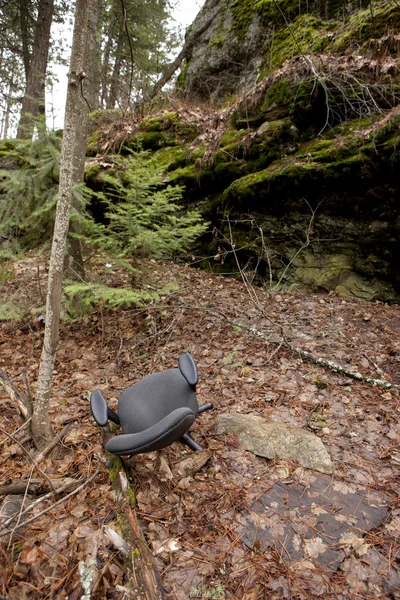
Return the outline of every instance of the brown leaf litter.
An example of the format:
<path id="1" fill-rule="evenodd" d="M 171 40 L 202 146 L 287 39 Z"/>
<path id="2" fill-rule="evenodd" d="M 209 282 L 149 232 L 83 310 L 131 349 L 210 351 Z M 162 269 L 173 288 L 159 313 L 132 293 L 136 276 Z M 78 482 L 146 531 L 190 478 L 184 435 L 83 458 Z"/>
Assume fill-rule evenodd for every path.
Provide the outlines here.
<path id="1" fill-rule="evenodd" d="M 177 282 L 179 290 L 146 308 L 91 315 L 85 322 L 63 323 L 52 391 L 51 418 L 55 432 L 73 422 L 69 436 L 39 465 L 50 480 L 73 478 L 85 482 L 98 471 L 98 475 L 74 495 L 52 508 L 58 498 L 50 497 L 16 520 L 36 519 L 0 539 L 0 594 L 11 600 L 81 597 L 80 565 L 96 552 L 96 574 L 92 590 L 92 599 L 124 598 L 124 562 L 103 532 L 106 525 L 116 529 L 114 500 L 107 467 L 97 458 L 104 455 L 100 429 L 92 425 L 87 394 L 98 386 L 114 408 L 120 391 L 151 372 L 176 366 L 179 354 L 189 350 L 199 365 L 198 403 L 213 402 L 215 409 L 199 416 L 190 432 L 206 451 L 195 454 L 179 443 L 157 453 L 135 456 L 127 461 L 136 496 L 136 512 L 160 571 L 168 600 L 195 598 L 239 599 L 290 598 L 399 598 L 399 557 L 400 514 L 399 389 L 385 390 L 338 374 L 305 360 L 282 346 L 274 355 L 281 332 L 294 345 L 376 379 L 379 372 L 391 383 L 400 384 L 400 307 L 341 298 L 331 294 L 276 293 L 268 295 L 257 289 L 268 317 L 259 313 L 239 282 L 180 265 L 152 262 L 153 279 Z M 216 415 L 235 413 L 250 414 L 314 432 L 325 443 L 335 467 L 332 476 L 316 474 L 288 459 L 265 460 L 242 449 L 234 435 L 215 434 Z M 43 337 L 42 328 L 13 329 L 13 323 L 0 324 L 0 368 L 23 390 L 21 371 L 26 369 L 34 388 Z M 1 436 L 0 485 L 42 479 L 19 445 Z M 36 257 L 17 264 L 14 278 L 3 284 L 29 299 L 30 308 L 41 305 Z M 0 390 L 2 427 L 32 452 L 30 436 L 4 392 Z M 266 341 L 239 327 L 241 323 L 265 334 Z M 46 273 L 40 266 L 40 289 L 44 290 Z"/>

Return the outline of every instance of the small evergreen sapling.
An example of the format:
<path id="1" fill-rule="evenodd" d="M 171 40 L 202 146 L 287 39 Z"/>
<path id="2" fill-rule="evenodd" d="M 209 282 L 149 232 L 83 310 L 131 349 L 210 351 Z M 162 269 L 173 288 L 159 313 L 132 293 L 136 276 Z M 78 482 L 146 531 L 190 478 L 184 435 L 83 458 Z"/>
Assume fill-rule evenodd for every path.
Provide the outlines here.
<path id="1" fill-rule="evenodd" d="M 126 259 L 130 262 L 144 256 L 158 258 L 172 257 L 187 250 L 197 237 L 204 233 L 208 225 L 202 221 L 199 211 L 186 211 L 178 204 L 182 199 L 183 187 L 166 185 L 163 180 L 163 172 L 154 159 L 143 153 L 133 154 L 127 159 L 119 159 L 115 174 L 104 176 L 104 184 L 110 191 L 105 199 L 107 210 L 105 216 L 109 223 L 100 228 L 96 240 L 101 248 L 120 258 Z"/>
<path id="2" fill-rule="evenodd" d="M 139 271 L 138 259 L 146 257 L 163 258 L 171 258 L 187 250 L 197 237 L 205 232 L 208 224 L 202 221 L 199 211 L 187 211 L 177 203 L 182 199 L 183 187 L 164 185 L 163 172 L 154 159 L 142 152 L 117 160 L 112 174 L 103 175 L 102 180 L 107 193 L 102 196 L 102 200 L 106 207 L 104 218 L 106 223 L 99 224 L 87 215 L 83 217 L 80 227 L 86 248 L 92 247 L 94 251 L 104 253 L 105 259 L 120 267 L 125 267 L 134 275 Z M 107 277 L 103 275 L 103 280 L 95 283 L 69 283 L 64 289 L 69 300 L 68 309 L 71 316 L 87 313 L 93 305 L 101 304 L 111 308 L 118 308 L 135 305 L 142 305 L 147 302 L 158 299 L 160 294 L 166 293 L 166 289 L 151 291 L 147 289 L 122 287 L 114 288 L 107 285 Z"/>

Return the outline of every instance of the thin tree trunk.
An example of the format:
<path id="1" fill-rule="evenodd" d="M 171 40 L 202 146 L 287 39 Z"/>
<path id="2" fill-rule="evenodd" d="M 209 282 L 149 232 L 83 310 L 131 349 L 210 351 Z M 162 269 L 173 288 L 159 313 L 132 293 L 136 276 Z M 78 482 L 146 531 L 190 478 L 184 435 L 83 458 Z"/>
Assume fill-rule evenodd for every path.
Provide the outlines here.
<path id="1" fill-rule="evenodd" d="M 44 115 L 45 111 L 45 81 L 47 66 L 50 41 L 50 31 L 54 9 L 54 0 L 40 0 L 31 59 L 30 60 L 25 94 L 22 105 L 20 121 L 18 127 L 17 138 L 22 139 L 30 139 L 33 134 L 35 118 L 40 114 Z"/>
<path id="2" fill-rule="evenodd" d="M 49 269 L 46 308 L 45 331 L 31 426 L 32 436 L 37 447 L 41 449 L 52 439 L 53 435 L 49 417 L 49 402 L 53 370 L 59 338 L 59 325 L 61 306 L 63 270 L 69 224 L 72 192 L 74 156 L 76 151 L 77 133 L 81 127 L 80 116 L 78 109 L 81 98 L 81 83 L 85 76 L 84 71 L 84 61 L 88 31 L 89 0 L 77 0 L 76 5 L 73 41 L 68 86 L 64 131 L 61 154 L 59 190 Z"/>
<path id="3" fill-rule="evenodd" d="M 28 27 L 30 0 L 20 0 L 19 4 L 20 22 L 22 49 L 25 74 L 26 82 L 28 79 L 30 60 L 29 42 Z"/>
<path id="4" fill-rule="evenodd" d="M 206 31 L 212 22 L 212 18 L 204 21 L 203 26 L 193 34 L 191 30 L 187 34 L 184 45 L 182 49 L 174 61 L 167 66 L 164 74 L 149 93 L 147 100 L 151 100 L 159 93 L 166 83 L 170 80 L 185 58 L 190 60 L 194 44 L 199 37 Z"/>
<path id="5" fill-rule="evenodd" d="M 110 57 L 113 44 L 113 32 L 115 24 L 116 19 L 115 18 L 116 13 L 114 9 L 110 18 L 110 23 L 106 35 L 106 43 L 105 48 L 103 54 L 103 62 L 101 68 L 101 107 L 105 107 L 107 105 L 108 89 L 108 75 L 110 63 Z"/>
<path id="6" fill-rule="evenodd" d="M 118 35 L 117 45 L 115 53 L 115 59 L 111 81 L 109 96 L 107 102 L 107 109 L 114 109 L 118 98 L 118 93 L 120 89 L 120 74 L 122 63 L 122 54 L 124 35 L 121 30 Z"/>
<path id="7" fill-rule="evenodd" d="M 76 111 L 80 126 L 76 134 L 76 138 L 73 165 L 73 183 L 83 183 L 85 163 L 89 114 L 96 96 L 95 88 L 96 84 L 94 79 L 96 72 L 95 66 L 97 59 L 96 53 L 97 45 L 98 9 L 98 0 L 89 0 L 89 16 L 87 24 L 87 36 L 83 68 L 88 77 L 82 82 L 81 93 L 77 101 Z M 78 281 L 83 281 L 85 277 L 85 271 L 83 261 L 81 243 L 79 238 L 70 235 L 68 242 L 68 255 L 66 267 L 66 277 Z M 72 200 L 72 206 L 77 215 L 82 213 L 81 200 L 74 194 Z M 70 226 L 70 234 L 81 234 L 81 228 L 77 222 L 71 221 Z"/>

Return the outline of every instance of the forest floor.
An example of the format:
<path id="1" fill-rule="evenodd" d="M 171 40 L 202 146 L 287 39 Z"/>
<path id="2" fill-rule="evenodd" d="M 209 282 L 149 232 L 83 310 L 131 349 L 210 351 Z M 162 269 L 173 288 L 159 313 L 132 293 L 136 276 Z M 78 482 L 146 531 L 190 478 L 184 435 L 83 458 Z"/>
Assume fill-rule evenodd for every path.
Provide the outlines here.
<path id="1" fill-rule="evenodd" d="M 135 511 L 157 563 L 168 600 L 200 598 L 257 600 L 267 598 L 399 598 L 400 524 L 400 423 L 400 307 L 341 298 L 335 295 L 250 291 L 240 282 L 181 265 L 149 261 L 147 269 L 153 288 L 168 281 L 179 287 L 148 308 L 96 312 L 86 320 L 62 323 L 52 391 L 51 418 L 55 433 L 71 423 L 71 430 L 50 456 L 40 461 L 40 472 L 31 459 L 34 447 L 4 389 L 0 389 L 1 430 L 0 485 L 39 479 L 38 489 L 50 480 L 72 478 L 82 483 L 73 496 L 66 491 L 49 497 L 2 530 L 0 550 L 0 595 L 10 600 L 80 598 L 83 594 L 78 565 L 94 553 L 97 567 L 92 599 L 126 598 L 123 560 L 104 534 L 104 524 L 113 525 L 116 507 L 107 467 L 99 457 L 104 456 L 101 430 L 93 424 L 88 402 L 89 392 L 99 386 L 113 408 L 121 390 L 149 373 L 176 366 L 180 353 L 191 351 L 199 370 L 198 403 L 213 402 L 215 409 L 202 414 L 190 430 L 194 439 L 204 447 L 204 460 L 193 461 L 197 455 L 178 442 L 157 453 L 136 456 L 126 460 L 136 496 Z M 386 508 L 383 522 L 366 533 L 357 528 L 330 543 L 344 554 L 339 569 L 324 568 L 318 561 L 318 545 L 310 547 L 307 559 L 295 560 L 278 538 L 265 547 L 257 540 L 244 542 L 246 521 L 256 501 L 278 484 L 303 486 L 305 491 L 317 474 L 289 460 L 260 458 L 242 449 L 236 437 L 215 434 L 216 416 L 232 412 L 249 413 L 309 430 L 319 436 L 332 456 L 334 489 L 343 495 L 370 494 Z M 43 329 L 28 324 L 24 329 L 7 320 L 0 325 L 0 367 L 22 391 L 21 371 L 25 369 L 34 389 L 43 339 Z M 22 299 L 30 308 L 43 302 L 45 283 L 44 258 L 31 257 L 16 263 L 1 292 Z M 293 345 L 372 378 L 385 379 L 394 386 L 387 390 L 317 365 L 280 344 L 282 336 Z M 300 538 L 306 535 L 299 506 L 291 524 Z M 273 521 L 267 513 L 259 522 L 260 529 L 272 529 Z M 106 276 L 118 283 L 118 270 L 110 268 Z M 307 515 L 318 532 L 318 513 Z"/>

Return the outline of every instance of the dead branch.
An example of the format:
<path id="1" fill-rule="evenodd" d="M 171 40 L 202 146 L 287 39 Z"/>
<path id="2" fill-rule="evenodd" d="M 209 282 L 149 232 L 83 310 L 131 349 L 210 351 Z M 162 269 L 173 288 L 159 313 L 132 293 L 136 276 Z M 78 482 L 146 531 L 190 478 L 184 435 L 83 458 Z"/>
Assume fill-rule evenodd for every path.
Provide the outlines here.
<path id="1" fill-rule="evenodd" d="M 230 324 L 241 329 L 249 332 L 253 335 L 271 344 L 278 345 L 279 349 L 282 347 L 286 348 L 299 355 L 305 360 L 309 361 L 356 380 L 373 385 L 377 387 L 382 387 L 386 389 L 400 389 L 399 385 L 391 383 L 384 379 L 376 379 L 365 376 L 358 372 L 353 371 L 330 360 L 316 356 L 311 353 L 293 345 L 286 338 L 283 333 L 282 328 L 279 324 L 274 323 L 270 318 L 266 317 L 273 325 L 281 331 L 279 339 L 269 337 L 262 332 L 258 331 L 255 327 L 247 326 L 239 322 L 234 321 L 221 312 L 208 310 L 202 307 L 198 307 L 190 305 L 181 305 L 182 308 L 186 308 L 192 310 L 199 310 L 217 318 L 221 318 Z"/>
<path id="2" fill-rule="evenodd" d="M 32 405 L 27 397 L 23 396 L 5 373 L 0 369 L 0 383 L 4 388 L 13 406 L 17 411 L 17 413 L 25 419 L 29 418 L 32 413 Z"/>
<path id="3" fill-rule="evenodd" d="M 72 423 L 68 423 L 62 430 L 46 447 L 35 456 L 36 463 L 40 463 L 52 450 L 69 432 L 72 426 Z"/>
<path id="4" fill-rule="evenodd" d="M 72 486 L 79 485 L 83 480 L 76 480 L 68 478 L 63 478 L 65 479 L 54 480 L 54 484 L 57 489 L 57 493 L 58 495 Z M 20 513 L 19 517 L 22 517 L 34 509 L 39 504 L 53 496 L 53 492 L 52 490 L 34 501 Z M 17 487 L 17 484 L 14 484 L 14 488 L 20 490 L 15 492 L 14 491 L 6 492 L 5 495 L 13 493 L 23 494 L 27 492 L 30 493 L 31 491 L 30 487 L 32 483 L 39 480 L 32 480 L 29 482 L 24 482 L 18 485 L 21 487 Z M 14 520 L 14 515 L 2 523 L 3 528 L 7 526 Z M 44 491 L 49 488 L 43 487 L 39 490 Z M 5 487 L 12 487 L 11 486 L 2 486 Z"/>
<path id="5" fill-rule="evenodd" d="M 0 537 L 11 534 L 16 530 L 21 528 L 33 522 L 42 516 L 65 502 L 70 498 L 78 493 L 92 481 L 96 478 L 99 472 L 98 468 L 95 473 L 85 482 L 76 489 L 71 492 L 53 504 L 34 516 L 27 520 L 18 524 L 12 529 L 0 531 Z"/>
<path id="6" fill-rule="evenodd" d="M 3 496 L 13 494 L 24 494 L 27 489 L 29 494 L 36 495 L 46 494 L 50 492 L 51 496 L 53 493 L 50 487 L 42 482 L 42 480 L 37 478 L 31 478 L 29 482 L 25 481 L 12 482 L 5 484 L 0 484 L 0 496 Z M 59 494 L 71 485 L 80 483 L 80 480 L 76 480 L 69 478 L 53 479 L 52 481 L 53 485 L 56 490 L 57 494 Z"/>
<path id="7" fill-rule="evenodd" d="M 13 432 L 13 434 L 14 436 L 30 424 L 31 419 L 29 419 L 23 423 L 18 429 Z M 29 440 L 27 439 L 31 439 L 31 438 L 30 434 L 29 437 L 27 436 L 21 440 L 21 443 L 24 443 Z M 9 438 L 6 438 L 0 441 L 0 446 L 4 444 L 7 440 Z"/>
<path id="8" fill-rule="evenodd" d="M 23 452 L 29 459 L 35 468 L 45 479 L 54 493 L 56 491 L 50 479 L 47 475 L 38 465 L 36 461 L 25 448 L 19 440 L 18 440 L 12 435 L 8 433 L 2 428 L 0 426 L 0 432 L 11 440 L 19 446 Z"/>
<path id="9" fill-rule="evenodd" d="M 184 59 L 189 59 L 192 53 L 194 45 L 198 39 L 208 28 L 212 22 L 213 18 L 206 19 L 201 27 L 193 33 L 192 29 L 188 31 L 183 48 L 173 62 L 168 65 L 163 76 L 155 84 L 149 94 L 148 100 L 152 100 L 162 89 L 181 65 Z"/>
<path id="10" fill-rule="evenodd" d="M 360 373 L 348 369 L 330 360 L 316 356 L 311 353 L 293 345 L 284 338 L 279 342 L 273 339 L 268 338 L 265 334 L 257 330 L 253 327 L 246 326 L 239 323 L 234 323 L 234 325 L 239 327 L 268 342 L 274 344 L 279 343 L 284 347 L 299 355 L 304 359 L 313 363 L 327 368 L 335 372 L 359 381 L 388 389 L 400 389 L 400 386 L 391 383 L 383 379 L 376 379 L 365 376 Z"/>

